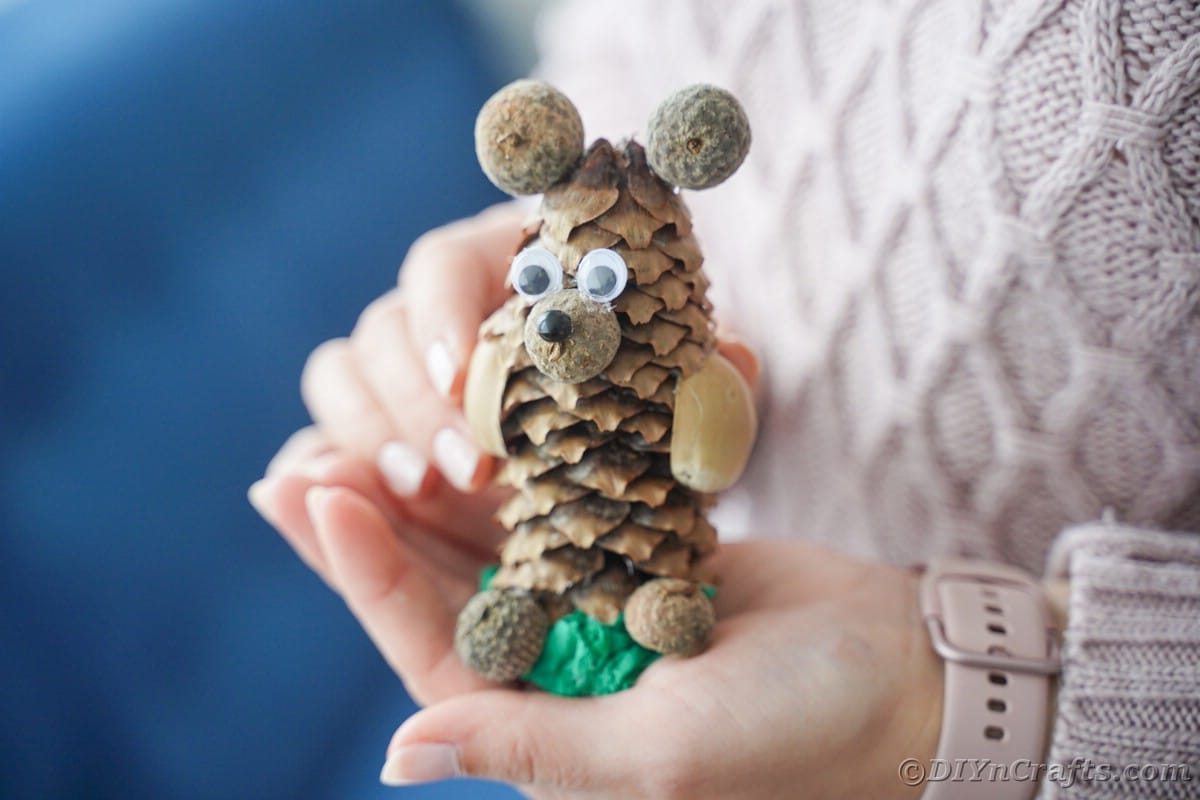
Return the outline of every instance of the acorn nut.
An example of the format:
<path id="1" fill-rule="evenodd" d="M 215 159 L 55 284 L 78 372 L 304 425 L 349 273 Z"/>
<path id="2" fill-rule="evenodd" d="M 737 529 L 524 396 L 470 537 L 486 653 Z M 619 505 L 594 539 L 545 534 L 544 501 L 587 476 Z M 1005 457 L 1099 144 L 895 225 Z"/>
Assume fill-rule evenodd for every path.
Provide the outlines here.
<path id="1" fill-rule="evenodd" d="M 627 631 L 636 642 L 646 648 L 663 654 L 687 656 L 698 654 L 706 644 L 715 621 L 715 613 L 710 600 L 695 582 L 675 578 L 660 578 L 649 581 L 634 591 L 626 603 L 624 620 Z"/>
<path id="2" fill-rule="evenodd" d="M 551 379 L 565 383 L 581 383 L 601 373 L 614 360 L 621 343 L 620 323 L 612 309 L 585 297 L 574 288 L 553 293 L 538 301 L 529 312 L 524 333 L 525 346 L 537 369 Z"/>
<path id="3" fill-rule="evenodd" d="M 671 473 L 681 483 L 695 490 L 708 493 L 720 491 L 734 484 L 741 475 L 749 459 L 757 433 L 757 417 L 750 388 L 741 374 L 730 362 L 718 353 L 712 353 L 697 372 L 680 381 L 676 391 L 670 459 Z"/>
<path id="4" fill-rule="evenodd" d="M 706 84 L 697 84 L 680 90 L 669 97 L 656 109 L 648 125 L 647 158 L 651 169 L 667 182 L 686 189 L 706 189 L 721 183 L 736 171 L 748 153 L 751 138 L 749 122 L 741 105 L 731 93 L 718 87 Z"/>
<path id="5" fill-rule="evenodd" d="M 459 614 L 455 632 L 455 646 L 460 657 L 467 666 L 486 679 L 500 683 L 512 681 L 529 671 L 540 657 L 550 625 L 549 616 L 529 593 L 510 590 L 486 590 L 475 595 Z"/>
<path id="6" fill-rule="evenodd" d="M 484 173 L 498 188 L 512 195 L 528 195 L 543 192 L 564 177 L 583 155 L 584 137 L 582 121 L 575 106 L 565 95 L 544 82 L 522 79 L 508 84 L 491 97 L 480 110 L 475 127 L 476 153 Z"/>
<path id="7" fill-rule="evenodd" d="M 503 458 L 507 453 L 501 426 L 501 408 L 509 370 L 502 346 L 498 340 L 483 339 L 476 345 L 469 363 L 463 393 L 463 410 L 474 439 L 487 453 Z"/>

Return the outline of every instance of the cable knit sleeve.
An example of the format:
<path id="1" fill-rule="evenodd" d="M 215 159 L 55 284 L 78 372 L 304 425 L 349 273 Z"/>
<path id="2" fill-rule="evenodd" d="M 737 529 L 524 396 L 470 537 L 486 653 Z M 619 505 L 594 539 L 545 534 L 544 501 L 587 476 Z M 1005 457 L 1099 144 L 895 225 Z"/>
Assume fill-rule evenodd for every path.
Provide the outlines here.
<path id="1" fill-rule="evenodd" d="M 1069 623 L 1064 637 L 1063 666 L 1049 764 L 1081 764 L 1073 782 L 1046 780 L 1042 795 L 1045 799 L 1132 797 L 1183 798 L 1200 794 L 1200 537 L 1189 534 L 1157 532 L 1103 522 L 1070 528 L 1056 542 L 1049 556 L 1049 576 L 1070 579 Z M 1160 772 L 1169 765 L 1186 765 L 1190 776 L 1165 777 Z M 1111 766 L 1116 774 L 1130 768 L 1140 780 L 1123 773 L 1120 781 L 1099 773 Z M 1088 782 L 1087 765 L 1095 767 Z"/>

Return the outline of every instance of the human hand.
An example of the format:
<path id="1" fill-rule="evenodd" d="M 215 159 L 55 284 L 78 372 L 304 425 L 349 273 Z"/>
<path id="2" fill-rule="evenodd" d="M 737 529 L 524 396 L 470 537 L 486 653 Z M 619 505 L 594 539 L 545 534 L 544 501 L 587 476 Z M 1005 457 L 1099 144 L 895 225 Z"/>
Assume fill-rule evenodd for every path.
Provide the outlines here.
<path id="1" fill-rule="evenodd" d="M 316 426 L 298 432 L 272 461 L 267 476 L 250 490 L 251 502 L 286 535 L 303 560 L 328 579 L 309 523 L 304 521 L 296 474 L 283 481 L 284 467 L 303 463 L 310 473 L 327 471 L 308 457 L 336 449 L 341 455 L 331 474 L 343 474 L 350 455 L 356 479 L 363 481 L 376 468 L 385 488 L 370 487 L 409 502 L 380 501 L 394 522 L 402 518 L 408 528 L 437 533 L 421 547 L 443 552 L 443 561 L 464 575 L 492 558 L 503 531 L 490 519 L 501 498 L 497 492 L 482 492 L 494 464 L 472 438 L 460 404 L 466 363 L 482 320 L 508 297 L 505 279 L 513 250 L 520 239 L 524 212 L 514 203 L 503 203 L 471 217 L 429 232 L 415 242 L 401 267 L 399 286 L 371 303 L 360 316 L 350 336 L 327 341 L 312 351 L 300 379 L 303 397 Z M 753 387 L 757 383 L 758 362 L 746 346 L 727 337 L 718 344 L 722 353 L 741 370 Z"/>
<path id="2" fill-rule="evenodd" d="M 316 348 L 306 363 L 301 382 L 303 398 L 316 424 L 293 435 L 268 466 L 265 477 L 250 489 L 251 503 L 281 532 L 304 561 L 338 592 L 343 590 L 338 564 L 327 553 L 354 558 L 355 542 L 347 538 L 331 549 L 322 544 L 304 502 L 309 488 L 341 485 L 368 499 L 387 520 L 429 600 L 435 593 L 451 621 L 473 590 L 481 566 L 492 561 L 503 532 L 491 517 L 500 500 L 498 493 L 477 491 L 487 480 L 492 464 L 473 442 L 459 406 L 464 366 L 482 319 L 505 299 L 504 279 L 510 257 L 520 237 L 523 212 L 513 204 L 502 204 L 471 218 L 431 231 L 413 244 L 401 270 L 399 286 L 366 307 L 349 337 L 329 341 Z M 440 671 L 421 661 L 427 651 L 419 648 L 392 663 L 418 700 L 484 685 L 452 669 L 443 681 Z M 413 617 L 413 640 L 424 647 L 425 624 L 438 628 L 440 617 L 435 612 L 427 621 Z M 393 650 L 377 640 L 386 655 Z"/>
<path id="3" fill-rule="evenodd" d="M 458 225 L 415 249 L 406 265 L 414 282 L 373 305 L 350 338 L 318 348 L 305 372 L 305 397 L 322 428 L 302 431 L 286 445 L 252 493 L 256 505 L 303 557 L 344 598 L 417 700 L 432 707 L 398 733 L 389 772 L 410 778 L 436 778 L 430 759 L 442 754 L 441 771 L 477 774 L 529 785 L 540 796 L 673 796 L 772 796 L 801 783 L 857 793 L 894 777 L 895 765 L 903 755 L 932 754 L 932 745 L 903 752 L 886 771 L 865 772 L 846 757 L 851 748 L 887 738 L 877 730 L 889 718 L 902 720 L 899 736 L 915 731 L 913 707 L 894 696 L 911 682 L 899 679 L 891 659 L 895 649 L 851 626 L 839 635 L 840 604 L 811 590 L 805 575 L 780 575 L 780 586 L 765 585 L 758 603 L 736 602 L 739 583 L 756 584 L 754 560 L 778 567 L 784 562 L 756 547 L 783 548 L 797 564 L 811 558 L 817 577 L 830 577 L 813 551 L 798 559 L 792 545 L 728 546 L 713 566 L 728 573 L 718 609 L 735 616 L 719 626 L 713 650 L 695 662 L 713 665 L 712 672 L 665 659 L 647 672 L 636 688 L 615 697 L 578 701 L 500 691 L 476 692 L 489 686 L 460 664 L 451 646 L 455 614 L 474 590 L 479 567 L 494 558 L 492 545 L 503 535 L 489 518 L 498 501 L 495 493 L 463 494 L 484 482 L 489 465 L 480 457 L 470 470 L 445 469 L 450 485 L 431 469 L 401 482 L 383 454 L 387 443 L 399 442 L 439 462 L 435 430 L 466 430 L 456 405 L 464 353 L 447 373 L 439 357 L 420 358 L 416 338 L 437 336 L 409 310 L 419 305 L 424 318 L 473 335 L 480 319 L 503 298 L 502 275 L 518 222 L 515 212 L 504 209 Z M 787 617 L 800 612 L 807 596 L 832 616 L 807 620 L 807 643 Z M 403 749 L 406 744 L 434 742 L 438 720 L 460 734 L 446 748 Z M 753 378 L 754 362 L 744 348 L 725 346 L 723 352 Z M 704 769 L 714 754 L 740 754 L 719 776 Z M 457 291 L 468 280 L 483 283 L 502 276 L 461 305 Z M 444 271 L 460 279 L 438 284 L 437 264 L 459 264 Z M 793 584 L 803 589 L 787 604 L 779 590 Z M 895 597 L 878 604 L 897 623 Z M 720 736 L 721 723 L 735 725 L 736 742 Z M 854 677 L 835 692 L 823 684 L 839 677 Z M 837 668 L 859 650 L 856 671 Z M 940 719 L 940 672 L 939 683 L 930 720 Z M 484 724 L 488 717 L 512 722 L 509 729 Z M 424 271 L 413 268 L 423 250 L 430 256 Z M 915 659 L 910 641 L 900 650 L 909 663 Z M 863 689 L 872 689 L 879 702 L 863 702 Z M 838 722 L 840 701 L 853 712 Z M 774 671 L 789 663 L 798 670 L 794 675 Z M 782 712 L 790 709 L 807 719 L 801 723 Z M 880 674 L 869 674 L 873 656 Z"/>
<path id="4" fill-rule="evenodd" d="M 490 517 L 499 499 L 486 492 L 468 498 L 443 481 L 437 481 L 419 498 L 401 498 L 391 491 L 372 462 L 338 449 L 315 425 L 294 434 L 267 467 L 266 476 L 250 489 L 252 504 L 285 538 L 304 562 L 346 601 L 415 700 L 424 704 L 490 685 L 461 665 L 452 649 L 451 633 L 458 612 L 475 590 L 481 568 L 495 560 L 495 546 L 504 533 Z M 333 524 L 327 523 L 331 506 Z M 447 530 L 452 519 L 456 530 Z"/>
<path id="5" fill-rule="evenodd" d="M 761 798 L 884 798 L 916 796 L 921 789 L 902 786 L 897 767 L 908 756 L 926 761 L 934 755 L 940 726 L 942 694 L 941 663 L 931 649 L 917 609 L 915 576 L 897 569 L 863 563 L 804 543 L 760 543 L 725 544 L 713 558 L 713 569 L 724 578 L 716 600 L 718 621 L 709 650 L 694 659 L 665 658 L 653 664 L 630 691 L 598 698 L 574 700 L 539 694 L 492 691 L 445 700 L 421 712 L 401 726 L 388 750 L 392 777 L 429 779 L 461 774 L 492 778 L 524 786 L 534 797 Z"/>
<path id="6" fill-rule="evenodd" d="M 941 724 L 942 665 L 931 649 L 917 609 L 915 576 L 899 569 L 860 562 L 804 543 L 724 544 L 711 563 L 723 580 L 716 601 L 718 621 L 709 649 L 691 659 L 663 658 L 650 667 L 631 690 L 598 698 L 574 699 L 485 687 L 455 656 L 452 645 L 454 596 L 464 600 L 474 588 L 469 580 L 423 566 L 410 532 L 397 541 L 386 511 L 363 495 L 361 486 L 310 491 L 307 509 L 330 578 L 377 644 L 426 708 L 401 726 L 390 745 L 384 778 L 390 782 L 414 782 L 468 774 L 518 784 L 534 797 L 651 798 L 910 797 L 921 789 L 902 786 L 896 771 L 903 758 L 932 758 Z"/>
<path id="7" fill-rule="evenodd" d="M 520 239 L 524 212 L 516 204 L 506 203 L 423 235 L 413 244 L 401 268 L 397 287 L 366 306 L 349 337 L 330 340 L 317 347 L 306 362 L 301 381 L 302 396 L 316 425 L 340 450 L 377 464 L 390 490 L 407 498 L 429 497 L 443 479 L 462 492 L 470 492 L 485 484 L 492 462 L 473 441 L 459 405 L 466 364 L 481 321 L 507 298 L 504 281 L 512 253 Z"/>

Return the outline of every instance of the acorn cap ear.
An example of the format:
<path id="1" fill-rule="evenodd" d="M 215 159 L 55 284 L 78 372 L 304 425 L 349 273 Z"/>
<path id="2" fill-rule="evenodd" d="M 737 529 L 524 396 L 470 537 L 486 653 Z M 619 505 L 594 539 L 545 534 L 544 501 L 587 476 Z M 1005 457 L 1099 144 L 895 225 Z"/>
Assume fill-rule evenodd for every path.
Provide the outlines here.
<path id="1" fill-rule="evenodd" d="M 527 195 L 541 193 L 567 175 L 583 154 L 583 125 L 577 110 L 565 95 L 544 82 L 522 79 L 504 86 L 484 104 L 476 120 L 475 133 L 476 153 L 484 173 L 498 188 L 512 195 Z"/>
<path id="2" fill-rule="evenodd" d="M 663 102 L 652 115 L 648 127 L 647 155 L 649 166 L 659 177 L 672 184 L 689 189 L 703 189 L 718 185 L 734 173 L 742 163 L 749 149 L 751 139 L 749 123 L 742 106 L 732 94 L 721 88 L 707 84 L 696 84 L 677 91 Z"/>

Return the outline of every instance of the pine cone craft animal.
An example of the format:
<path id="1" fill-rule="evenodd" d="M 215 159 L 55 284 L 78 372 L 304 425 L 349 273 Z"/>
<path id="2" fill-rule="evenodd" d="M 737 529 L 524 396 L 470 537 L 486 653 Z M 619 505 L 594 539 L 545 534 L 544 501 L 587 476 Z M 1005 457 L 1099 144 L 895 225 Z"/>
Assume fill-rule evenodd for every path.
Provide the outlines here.
<path id="1" fill-rule="evenodd" d="M 462 659 L 479 674 L 498 683 L 523 678 L 558 694 L 597 694 L 626 688 L 658 654 L 690 656 L 703 650 L 715 620 L 702 560 L 716 548 L 716 532 L 706 517 L 713 495 L 738 480 L 753 445 L 756 423 L 750 390 L 738 371 L 717 352 L 708 286 L 688 212 L 675 186 L 696 189 L 714 186 L 733 174 L 746 155 L 751 134 L 743 110 L 729 92 L 707 85 L 690 86 L 667 99 L 649 120 L 647 148 L 631 140 L 616 146 L 601 138 L 585 150 L 582 123 L 570 99 L 544 83 L 522 80 L 503 88 L 484 105 L 476 124 L 476 149 L 483 170 L 496 185 L 513 195 L 543 193 L 539 214 L 525 232 L 508 274 L 513 295 L 482 324 L 464 388 L 464 410 L 474 435 L 482 447 L 503 460 L 496 481 L 517 490 L 496 514 L 509 536 L 501 547 L 499 567 L 459 616 L 455 642 Z"/>

